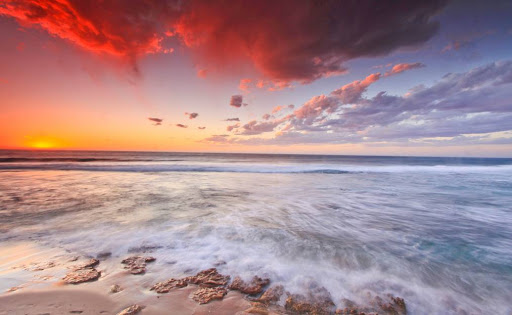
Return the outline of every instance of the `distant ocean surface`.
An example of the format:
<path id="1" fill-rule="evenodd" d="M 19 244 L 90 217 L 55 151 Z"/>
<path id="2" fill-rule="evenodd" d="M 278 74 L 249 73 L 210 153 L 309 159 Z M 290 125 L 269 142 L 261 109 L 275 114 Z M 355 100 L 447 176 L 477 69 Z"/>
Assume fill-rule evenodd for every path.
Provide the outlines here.
<path id="1" fill-rule="evenodd" d="M 269 277 L 293 293 L 303 293 L 313 286 L 321 286 L 329 291 L 335 303 L 342 305 L 342 298 L 363 302 L 368 293 L 383 295 L 388 293 L 405 298 L 410 314 L 512 314 L 512 159 L 345 156 L 129 152 L 44 151 L 0 151 L 0 241 L 33 241 L 49 247 L 57 247 L 91 256 L 110 251 L 114 257 L 123 257 L 134 248 L 153 248 L 157 268 L 163 279 L 208 268 L 220 261 L 227 262 L 217 268 L 224 274 L 248 276 L 257 275 Z"/>

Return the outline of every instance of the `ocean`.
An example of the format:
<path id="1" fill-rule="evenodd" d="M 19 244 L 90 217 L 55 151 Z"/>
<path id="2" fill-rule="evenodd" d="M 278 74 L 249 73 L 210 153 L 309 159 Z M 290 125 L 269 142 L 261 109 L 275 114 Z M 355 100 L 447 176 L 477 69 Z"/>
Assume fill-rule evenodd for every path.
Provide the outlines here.
<path id="1" fill-rule="evenodd" d="M 214 266 L 222 273 L 248 278 L 256 275 L 268 277 L 291 293 L 305 293 L 312 288 L 325 288 L 338 306 L 343 307 L 343 298 L 363 304 L 367 296 L 391 294 L 405 299 L 409 314 L 512 314 L 512 159 L 298 155 L 133 152 L 43 151 L 0 151 L 0 245 L 15 242 L 32 242 L 47 248 L 59 248 L 74 253 L 96 257 L 100 253 L 111 253 L 111 258 L 124 257 L 135 250 L 146 249 L 157 259 L 150 275 L 159 280 L 186 275 Z M 8 279 L 0 289 L 16 283 L 16 279 Z"/>

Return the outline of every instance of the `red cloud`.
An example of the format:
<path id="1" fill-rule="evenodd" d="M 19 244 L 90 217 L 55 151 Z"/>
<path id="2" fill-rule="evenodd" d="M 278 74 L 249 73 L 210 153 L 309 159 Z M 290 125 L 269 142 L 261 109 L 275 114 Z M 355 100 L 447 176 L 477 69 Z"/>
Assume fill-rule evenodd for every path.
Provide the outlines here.
<path id="1" fill-rule="evenodd" d="M 250 62 L 260 73 L 271 90 L 286 87 L 293 81 L 304 83 L 320 78 L 345 72 L 344 62 L 353 58 L 385 55 L 401 47 L 414 46 L 425 42 L 435 34 L 439 24 L 431 19 L 445 6 L 446 0 L 417 1 L 403 0 L 383 0 L 375 2 L 357 1 L 306 1 L 284 0 L 280 1 L 264 0 L 250 2 L 242 1 L 198 0 L 155 0 L 135 1 L 113 0 L 66 0 L 52 1 L 30 0 L 3 0 L 0 9 L 0 14 L 15 17 L 23 26 L 38 26 L 55 36 L 68 40 L 89 51 L 117 56 L 126 59 L 134 64 L 139 56 L 153 53 L 170 52 L 172 49 L 162 47 L 162 39 L 169 36 L 176 37 L 193 52 L 198 64 L 211 66 L 217 69 L 234 62 Z"/>
<path id="2" fill-rule="evenodd" d="M 249 92 L 250 86 L 251 81 L 252 83 L 252 79 L 247 78 L 245 79 L 241 79 L 239 83 L 239 87 L 238 87 L 241 91 L 248 92 Z"/>
<path id="3" fill-rule="evenodd" d="M 68 0 L 50 1 L 28 0 L 6 0 L 0 8 L 0 14 L 14 17 L 24 26 L 35 26 L 43 28 L 52 35 L 68 40 L 85 49 L 97 53 L 103 53 L 120 57 L 135 63 L 136 58 L 142 55 L 160 52 L 171 52 L 172 50 L 162 48 L 161 43 L 160 28 L 170 18 L 175 15 L 171 7 L 163 1 L 103 1 L 99 0 L 79 1 Z"/>
<path id="4" fill-rule="evenodd" d="M 425 65 L 421 63 L 417 62 L 415 63 L 405 63 L 397 64 L 390 70 L 385 73 L 385 76 L 388 76 L 398 74 L 405 71 L 413 69 L 425 67 Z"/>

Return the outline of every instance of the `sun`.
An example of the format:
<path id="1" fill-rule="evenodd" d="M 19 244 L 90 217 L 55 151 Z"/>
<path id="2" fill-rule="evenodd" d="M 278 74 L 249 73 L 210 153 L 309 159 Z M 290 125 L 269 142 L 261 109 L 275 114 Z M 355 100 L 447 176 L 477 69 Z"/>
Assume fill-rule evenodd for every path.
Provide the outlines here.
<path id="1" fill-rule="evenodd" d="M 39 141 L 35 142 L 31 145 L 33 148 L 40 149 L 45 149 L 54 148 L 55 146 L 54 144 L 48 141 Z"/>
<path id="2" fill-rule="evenodd" d="M 25 136 L 24 147 L 34 149 L 53 149 L 59 147 L 60 147 L 60 141 L 54 140 L 56 139 L 52 137 L 40 136 Z"/>

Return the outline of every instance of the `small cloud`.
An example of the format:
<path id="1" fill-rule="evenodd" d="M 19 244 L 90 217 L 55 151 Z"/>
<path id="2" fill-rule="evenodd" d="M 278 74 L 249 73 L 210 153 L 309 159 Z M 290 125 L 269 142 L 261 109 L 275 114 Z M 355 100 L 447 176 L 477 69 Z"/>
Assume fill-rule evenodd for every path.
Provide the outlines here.
<path id="1" fill-rule="evenodd" d="M 207 128 L 204 126 L 199 126 L 198 129 L 203 130 Z"/>
<path id="2" fill-rule="evenodd" d="M 210 142 L 220 143 L 224 143 L 229 141 L 229 138 L 228 140 L 229 135 L 222 134 L 224 135 L 213 135 L 209 137 L 204 139 L 203 141 Z"/>
<path id="3" fill-rule="evenodd" d="M 240 124 L 238 123 L 236 124 L 227 126 L 226 130 L 229 132 L 231 132 L 231 131 L 240 127 Z"/>
<path id="4" fill-rule="evenodd" d="M 147 119 L 155 123 L 153 124 L 156 126 L 157 126 L 162 124 L 163 120 L 164 119 L 150 117 Z"/>
<path id="5" fill-rule="evenodd" d="M 247 78 L 245 79 L 241 79 L 238 87 L 241 91 L 248 92 L 249 92 L 250 84 L 252 81 L 252 79 Z"/>
<path id="6" fill-rule="evenodd" d="M 441 52 L 444 53 L 453 50 L 458 50 L 469 45 L 479 39 L 486 36 L 492 35 L 496 33 L 496 30 L 485 30 L 487 31 L 475 32 L 471 32 L 464 34 L 458 38 L 453 40 L 442 49 Z"/>
<path id="7" fill-rule="evenodd" d="M 417 63 L 405 63 L 397 64 L 390 70 L 385 73 L 384 76 L 389 76 L 401 73 L 405 71 L 411 70 L 414 69 L 421 68 L 425 67 L 425 65 L 419 62 L 415 62 Z"/>
<path id="8" fill-rule="evenodd" d="M 176 124 L 175 126 L 182 128 L 188 128 L 188 126 L 183 124 Z"/>
<path id="9" fill-rule="evenodd" d="M 291 83 L 292 82 L 281 80 L 260 80 L 256 83 L 256 87 L 257 87 L 261 89 L 265 89 L 269 91 L 279 91 L 284 89 L 293 87 Z M 304 84 L 306 83 L 305 81 Z"/>
<path id="10" fill-rule="evenodd" d="M 263 115 L 262 118 L 262 119 L 267 120 L 269 120 L 272 116 L 269 114 L 267 113 Z"/>
<path id="11" fill-rule="evenodd" d="M 295 106 L 292 104 L 286 106 L 284 105 L 275 106 L 272 110 L 272 114 L 274 114 L 286 109 L 294 109 Z"/>
<path id="12" fill-rule="evenodd" d="M 243 96 L 241 95 L 233 95 L 232 97 L 231 95 L 230 106 L 231 106 L 239 108 L 243 105 L 243 106 L 247 106 L 247 104 L 245 103 L 243 103 Z"/>
<path id="13" fill-rule="evenodd" d="M 223 121 L 226 121 L 230 122 L 233 121 L 237 121 L 237 122 L 241 120 L 238 118 L 228 118 Z"/>
<path id="14" fill-rule="evenodd" d="M 197 76 L 200 78 L 206 78 L 208 73 L 208 70 L 206 69 L 200 69 L 199 71 L 198 69 Z"/>
<path id="15" fill-rule="evenodd" d="M 189 119 L 196 119 L 194 118 L 198 117 L 198 113 L 192 113 L 184 112 L 186 113 L 184 114 L 189 116 Z"/>

